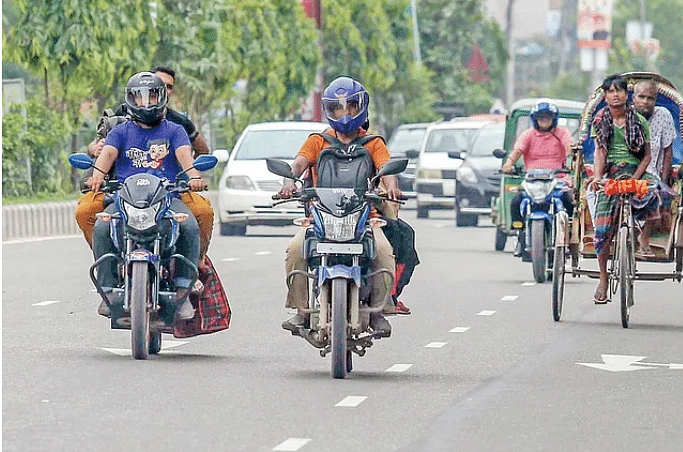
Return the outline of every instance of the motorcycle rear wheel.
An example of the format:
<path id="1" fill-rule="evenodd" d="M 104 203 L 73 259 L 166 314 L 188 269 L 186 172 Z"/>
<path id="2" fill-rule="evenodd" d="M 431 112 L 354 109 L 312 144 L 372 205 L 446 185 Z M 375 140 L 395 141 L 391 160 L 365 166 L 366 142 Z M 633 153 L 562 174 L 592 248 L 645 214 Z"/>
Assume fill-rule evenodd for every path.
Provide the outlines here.
<path id="1" fill-rule="evenodd" d="M 133 358 L 138 359 L 147 359 L 149 352 L 149 344 L 150 340 L 148 303 L 150 294 L 148 264 L 145 262 L 131 262 L 130 298 L 131 324 L 131 345 Z"/>
<path id="2" fill-rule="evenodd" d="M 350 365 L 346 362 L 351 358 L 348 356 L 347 343 L 347 293 L 348 285 L 347 280 L 338 278 L 331 281 L 331 287 L 332 291 L 331 304 L 332 319 L 331 326 L 331 364 L 332 376 L 335 378 L 345 378 Z"/>

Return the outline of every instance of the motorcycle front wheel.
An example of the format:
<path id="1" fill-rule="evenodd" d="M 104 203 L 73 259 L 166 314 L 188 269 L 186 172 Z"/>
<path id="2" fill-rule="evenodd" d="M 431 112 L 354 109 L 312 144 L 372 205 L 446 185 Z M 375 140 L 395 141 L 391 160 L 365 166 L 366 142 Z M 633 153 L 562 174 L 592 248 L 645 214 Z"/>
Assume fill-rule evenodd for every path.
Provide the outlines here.
<path id="1" fill-rule="evenodd" d="M 131 262 L 130 298 L 131 324 L 131 346 L 134 359 L 147 359 L 149 352 L 149 342 L 150 338 L 149 323 L 149 313 L 148 308 L 150 292 L 150 285 L 148 267 L 148 262 Z"/>
<path id="2" fill-rule="evenodd" d="M 540 219 L 536 220 L 532 220 L 530 227 L 530 236 L 532 267 L 534 279 L 538 283 L 544 283 L 546 280 L 546 269 L 548 268 L 546 247 L 547 247 L 545 228 L 545 221 Z"/>
<path id="3" fill-rule="evenodd" d="M 338 278 L 332 279 L 331 284 L 332 293 L 331 302 L 332 319 L 331 326 L 331 344 L 332 376 L 335 378 L 345 378 L 347 374 L 347 370 L 351 367 L 347 347 L 347 291 L 348 285 L 347 280 Z"/>

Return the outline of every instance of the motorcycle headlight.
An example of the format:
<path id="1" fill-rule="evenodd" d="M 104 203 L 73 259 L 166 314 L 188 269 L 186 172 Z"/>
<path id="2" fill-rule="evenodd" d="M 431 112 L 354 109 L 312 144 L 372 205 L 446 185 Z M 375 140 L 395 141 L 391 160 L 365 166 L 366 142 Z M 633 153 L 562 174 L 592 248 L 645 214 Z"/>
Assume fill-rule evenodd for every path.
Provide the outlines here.
<path id="1" fill-rule="evenodd" d="M 457 181 L 462 182 L 473 184 L 477 183 L 477 178 L 472 168 L 465 166 L 461 166 L 456 173 L 456 177 Z"/>
<path id="2" fill-rule="evenodd" d="M 551 193 L 554 187 L 556 182 L 554 181 L 530 181 L 532 182 L 524 181 L 522 182 L 522 186 L 532 199 L 536 203 L 540 203 L 544 202 Z"/>
<path id="3" fill-rule="evenodd" d="M 355 238 L 356 227 L 359 219 L 362 212 L 360 211 L 341 217 L 336 217 L 328 213 L 320 211 L 323 220 L 324 230 L 324 235 L 325 239 L 333 241 L 348 241 Z"/>
<path id="4" fill-rule="evenodd" d="M 127 217 L 127 225 L 132 228 L 141 231 L 148 229 L 156 224 L 156 217 L 161 207 L 161 201 L 149 207 L 143 208 L 137 208 L 129 203 L 123 202 L 123 206 Z"/>

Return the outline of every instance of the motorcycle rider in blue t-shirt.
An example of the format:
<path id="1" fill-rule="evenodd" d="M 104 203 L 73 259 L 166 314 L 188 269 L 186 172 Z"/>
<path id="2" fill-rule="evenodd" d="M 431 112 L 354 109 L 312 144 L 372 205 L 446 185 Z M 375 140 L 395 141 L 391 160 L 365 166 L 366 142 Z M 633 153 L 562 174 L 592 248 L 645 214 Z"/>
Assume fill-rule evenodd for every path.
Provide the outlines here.
<path id="1" fill-rule="evenodd" d="M 189 137 L 182 126 L 163 119 L 168 97 L 165 84 L 158 76 L 149 72 L 142 72 L 132 76 L 127 83 L 125 101 L 132 120 L 119 124 L 110 131 L 100 154 L 95 162 L 93 175 L 88 182 L 93 191 L 98 191 L 104 181 L 104 177 L 115 163 L 117 176 L 121 181 L 134 174 L 147 173 L 175 182 L 176 176 L 181 170 L 192 167 L 193 161 Z M 189 214 L 187 220 L 180 224 L 180 236 L 178 240 L 178 252 L 198 266 L 200 253 L 199 230 L 196 219 L 180 198 L 173 198 L 170 210 Z M 115 253 L 116 249 L 110 237 L 108 223 L 97 220 L 93 235 L 93 252 L 96 259 L 108 253 Z M 98 282 L 104 287 L 114 287 L 116 283 L 116 263 L 107 266 L 103 263 L 102 270 L 97 273 Z M 199 172 L 192 168 L 187 171 L 190 188 L 196 191 L 202 190 L 205 184 Z M 178 311 L 178 316 L 182 319 L 193 318 L 194 310 L 188 297 Z M 112 203 L 104 210 L 113 213 L 117 208 Z"/>

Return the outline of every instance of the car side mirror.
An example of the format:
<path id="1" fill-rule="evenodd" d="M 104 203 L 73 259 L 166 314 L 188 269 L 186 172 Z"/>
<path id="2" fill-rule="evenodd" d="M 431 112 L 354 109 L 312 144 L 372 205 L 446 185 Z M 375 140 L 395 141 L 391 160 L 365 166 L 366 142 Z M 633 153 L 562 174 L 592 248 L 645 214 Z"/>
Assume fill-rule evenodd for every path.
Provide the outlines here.
<path id="1" fill-rule="evenodd" d="M 495 149 L 492 153 L 495 157 L 501 159 L 505 158 L 507 154 L 505 150 L 501 149 Z"/>
<path id="2" fill-rule="evenodd" d="M 405 156 L 409 159 L 415 159 L 419 158 L 419 151 L 410 149 L 412 150 L 409 150 L 405 151 Z"/>
<path id="3" fill-rule="evenodd" d="M 447 154 L 449 158 L 456 159 L 464 160 L 465 154 L 465 152 L 459 151 L 451 151 L 447 153 Z"/>
<path id="4" fill-rule="evenodd" d="M 223 163 L 228 161 L 229 157 L 229 151 L 226 149 L 215 149 L 212 153 L 213 156 L 217 158 L 218 162 L 219 162 Z"/>

